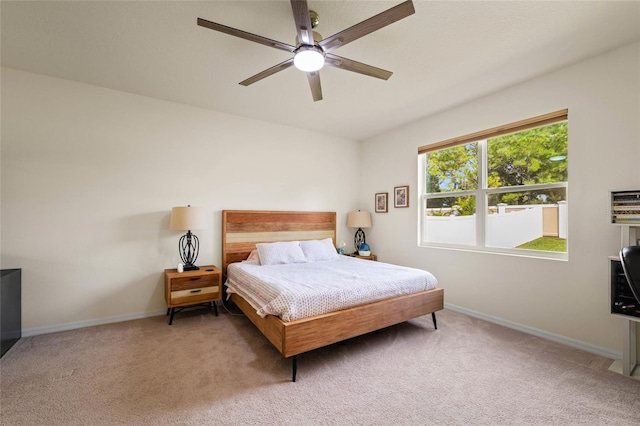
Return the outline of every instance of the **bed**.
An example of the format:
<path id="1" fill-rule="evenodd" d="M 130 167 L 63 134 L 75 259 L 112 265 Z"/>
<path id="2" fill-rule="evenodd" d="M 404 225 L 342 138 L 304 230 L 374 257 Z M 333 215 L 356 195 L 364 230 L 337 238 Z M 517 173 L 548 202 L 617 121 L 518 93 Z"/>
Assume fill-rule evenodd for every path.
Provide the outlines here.
<path id="1" fill-rule="evenodd" d="M 237 293 L 230 294 L 234 303 L 254 324 L 285 358 L 292 358 L 292 381 L 296 382 L 297 366 L 297 355 L 344 340 L 377 330 L 431 313 L 436 327 L 435 312 L 443 308 L 444 291 L 441 287 L 393 297 L 306 318 L 286 321 L 275 315 L 261 316 L 251 304 Z M 336 236 L 336 212 L 299 212 L 236 210 L 224 210 L 222 220 L 222 263 L 223 279 L 226 280 L 228 265 L 245 260 L 259 243 L 332 239 L 334 247 Z"/>

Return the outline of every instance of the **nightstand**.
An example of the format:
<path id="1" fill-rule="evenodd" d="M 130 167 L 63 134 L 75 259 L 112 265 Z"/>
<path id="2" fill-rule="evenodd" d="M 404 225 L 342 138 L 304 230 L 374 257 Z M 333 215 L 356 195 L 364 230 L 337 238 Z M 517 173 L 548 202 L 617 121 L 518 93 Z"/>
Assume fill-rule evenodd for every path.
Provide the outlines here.
<path id="1" fill-rule="evenodd" d="M 216 301 L 220 300 L 222 292 L 221 279 L 221 270 L 216 267 L 212 266 L 201 266 L 199 270 L 189 271 L 178 273 L 176 269 L 165 269 L 165 298 L 167 305 L 167 315 L 170 315 L 169 321 L 169 325 L 172 325 L 174 314 L 188 307 L 196 305 L 204 305 L 214 309 L 215 315 L 218 316 Z"/>
<path id="2" fill-rule="evenodd" d="M 344 254 L 348 256 L 366 260 L 377 261 L 377 257 L 376 255 L 362 256 L 355 254 L 352 253 L 348 254 Z"/>

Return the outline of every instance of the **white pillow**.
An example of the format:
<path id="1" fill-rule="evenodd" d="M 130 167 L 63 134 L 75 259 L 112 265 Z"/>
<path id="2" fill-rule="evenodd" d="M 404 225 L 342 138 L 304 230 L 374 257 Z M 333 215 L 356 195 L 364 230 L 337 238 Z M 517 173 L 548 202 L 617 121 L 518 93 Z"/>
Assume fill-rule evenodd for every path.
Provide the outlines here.
<path id="1" fill-rule="evenodd" d="M 307 261 L 298 241 L 294 241 L 290 242 L 261 243 L 255 244 L 259 254 L 261 265 L 290 264 L 288 263 L 306 263 Z"/>
<path id="2" fill-rule="evenodd" d="M 328 261 L 339 260 L 339 256 L 331 238 L 320 240 L 301 241 L 300 246 L 308 262 Z"/>

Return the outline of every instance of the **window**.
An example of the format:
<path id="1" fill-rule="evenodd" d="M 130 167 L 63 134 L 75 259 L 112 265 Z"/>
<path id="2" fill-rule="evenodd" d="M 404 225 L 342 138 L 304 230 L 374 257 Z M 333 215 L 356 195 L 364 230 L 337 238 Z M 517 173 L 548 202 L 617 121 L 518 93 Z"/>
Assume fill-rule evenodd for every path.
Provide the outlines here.
<path id="1" fill-rule="evenodd" d="M 567 110 L 560 111 L 419 148 L 420 183 L 423 200 L 420 207 L 420 241 L 422 245 L 470 248 L 488 251 L 524 254 L 543 257 L 566 258 L 567 248 L 568 133 Z"/>

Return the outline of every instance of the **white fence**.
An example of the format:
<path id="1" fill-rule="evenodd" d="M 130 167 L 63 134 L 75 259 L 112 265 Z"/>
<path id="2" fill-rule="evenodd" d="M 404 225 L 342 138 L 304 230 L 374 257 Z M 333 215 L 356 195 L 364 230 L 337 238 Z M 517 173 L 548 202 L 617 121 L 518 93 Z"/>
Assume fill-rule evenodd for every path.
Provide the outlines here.
<path id="1" fill-rule="evenodd" d="M 490 209 L 499 213 L 488 215 L 486 225 L 485 245 L 492 247 L 513 248 L 543 236 L 543 208 L 558 208 L 558 236 L 566 239 L 567 223 L 567 206 L 565 201 L 558 204 L 548 205 L 509 206 L 501 205 Z M 427 242 L 469 245 L 476 245 L 476 214 L 468 216 L 426 216 L 423 231 L 423 240 Z"/>

